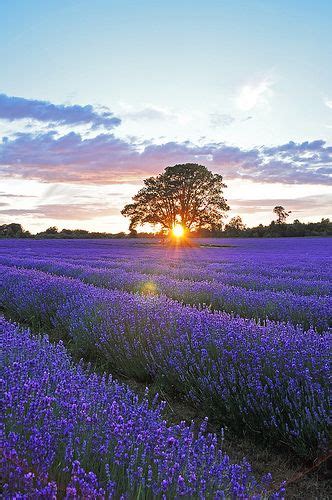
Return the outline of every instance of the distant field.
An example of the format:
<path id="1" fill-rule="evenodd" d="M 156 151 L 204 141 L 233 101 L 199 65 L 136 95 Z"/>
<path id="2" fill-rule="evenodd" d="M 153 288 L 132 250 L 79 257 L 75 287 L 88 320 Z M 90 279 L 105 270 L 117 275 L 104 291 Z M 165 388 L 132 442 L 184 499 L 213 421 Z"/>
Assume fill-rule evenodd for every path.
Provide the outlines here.
<path id="1" fill-rule="evenodd" d="M 332 239 L 283 239 L 259 239 L 195 240 L 192 248 L 167 248 L 146 240 L 0 240 L 0 306 L 4 318 L 0 321 L 5 357 L 2 377 L 5 381 L 5 437 L 4 454 L 5 488 L 7 496 L 22 493 L 31 497 L 75 494 L 80 498 L 160 498 L 188 497 L 207 498 L 279 498 L 284 496 L 282 481 L 289 480 L 296 470 L 317 464 L 328 452 L 329 393 L 332 311 Z M 298 487 L 286 486 L 286 497 L 328 497 L 326 481 L 317 482 L 311 476 Z M 123 386 L 100 375 L 104 372 L 122 380 Z M 256 463 L 264 452 L 270 456 L 262 468 Z M 222 444 L 221 428 L 225 429 L 224 452 L 219 451 Z M 205 423 L 198 429 L 205 416 L 209 418 L 208 435 Z M 242 461 L 242 449 L 252 466 Z M 150 394 L 144 394 L 144 386 L 150 387 Z M 49 341 L 39 333 L 49 334 Z"/>

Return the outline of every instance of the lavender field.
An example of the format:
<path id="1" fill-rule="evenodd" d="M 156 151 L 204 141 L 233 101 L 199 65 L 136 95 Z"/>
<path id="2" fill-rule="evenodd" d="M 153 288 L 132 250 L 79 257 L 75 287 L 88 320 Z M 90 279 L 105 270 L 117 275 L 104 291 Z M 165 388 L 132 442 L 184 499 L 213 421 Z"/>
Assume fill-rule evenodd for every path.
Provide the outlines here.
<path id="1" fill-rule="evenodd" d="M 277 453 L 288 453 L 301 463 L 313 463 L 328 451 L 332 296 L 331 239 L 238 239 L 196 240 L 193 247 L 167 248 L 152 240 L 0 240 L 0 304 L 2 315 L 0 325 L 4 358 L 2 373 L 5 397 L 3 461 L 4 489 L 6 498 L 209 498 L 283 498 L 287 493 L 282 482 L 276 483 L 270 474 L 256 475 L 246 459 L 235 463 L 222 448 L 223 432 L 258 443 Z M 169 422 L 164 401 L 164 396 L 183 405 L 182 423 Z M 163 396 L 137 395 L 131 383 L 157 388 Z M 185 409 L 194 409 L 201 417 L 201 424 L 191 423 Z M 216 432 L 207 432 L 207 418 Z"/>

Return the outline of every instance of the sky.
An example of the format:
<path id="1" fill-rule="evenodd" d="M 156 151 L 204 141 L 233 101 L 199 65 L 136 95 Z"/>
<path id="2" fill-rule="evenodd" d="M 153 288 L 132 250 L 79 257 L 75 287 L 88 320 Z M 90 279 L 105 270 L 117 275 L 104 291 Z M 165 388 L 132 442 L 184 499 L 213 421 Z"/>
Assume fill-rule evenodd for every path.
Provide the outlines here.
<path id="1" fill-rule="evenodd" d="M 227 0 L 167 0 L 65 0 L 0 0 L 0 223 L 18 222 L 34 233 L 52 226 L 112 232 L 127 231 L 128 223 L 119 212 L 142 185 L 143 179 L 161 172 L 166 166 L 189 162 L 202 163 L 211 170 L 222 174 L 227 187 L 223 193 L 231 208 L 228 218 L 240 214 L 247 225 L 271 222 L 273 206 L 282 205 L 292 212 L 288 220 L 315 221 L 332 215 L 332 40 L 331 33 L 332 3 L 328 0 Z"/>

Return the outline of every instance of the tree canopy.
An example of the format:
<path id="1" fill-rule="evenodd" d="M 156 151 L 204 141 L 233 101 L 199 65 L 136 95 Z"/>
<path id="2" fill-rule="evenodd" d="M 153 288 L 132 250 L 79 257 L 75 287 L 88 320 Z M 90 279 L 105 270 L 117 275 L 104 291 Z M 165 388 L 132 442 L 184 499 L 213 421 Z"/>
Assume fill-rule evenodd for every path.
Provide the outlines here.
<path id="1" fill-rule="evenodd" d="M 291 213 L 291 211 L 287 212 L 283 206 L 278 206 L 274 207 L 273 211 L 277 216 L 277 224 L 283 224 L 285 223 L 287 218 Z"/>
<path id="2" fill-rule="evenodd" d="M 121 213 L 130 219 L 130 230 L 134 231 L 137 227 L 148 223 L 154 226 L 158 226 L 164 231 L 171 231 L 178 223 L 187 231 L 204 229 L 213 230 L 221 230 L 224 214 L 229 208 L 223 196 L 223 190 L 226 186 L 220 174 L 214 174 L 203 165 L 187 163 L 167 167 L 164 172 L 155 177 L 151 177 L 144 180 L 144 186 L 133 198 L 133 203 L 126 205 Z"/>
<path id="3" fill-rule="evenodd" d="M 6 224 L 0 225 L 0 237 L 7 238 L 22 238 L 29 237 L 30 235 L 29 231 L 24 231 L 24 230 L 21 224 L 15 223 L 8 223 L 10 224 Z"/>
<path id="4" fill-rule="evenodd" d="M 239 216 L 235 216 L 226 224 L 224 229 L 226 233 L 227 233 L 231 235 L 236 235 L 242 231 L 244 231 L 246 227 L 242 220 L 243 219 Z"/>

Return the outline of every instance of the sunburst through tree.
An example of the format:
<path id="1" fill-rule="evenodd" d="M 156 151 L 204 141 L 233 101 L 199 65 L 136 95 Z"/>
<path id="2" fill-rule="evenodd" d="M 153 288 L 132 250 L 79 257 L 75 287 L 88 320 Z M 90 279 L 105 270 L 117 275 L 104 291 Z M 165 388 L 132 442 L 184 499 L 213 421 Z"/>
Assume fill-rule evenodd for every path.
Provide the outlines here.
<path id="1" fill-rule="evenodd" d="M 197 164 L 187 163 L 168 167 L 159 175 L 144 180 L 144 186 L 133 198 L 133 203 L 126 205 L 121 213 L 130 219 L 130 230 L 135 230 L 137 226 L 148 224 L 178 238 L 201 229 L 217 230 L 222 228 L 224 213 L 230 209 L 223 195 L 223 189 L 227 187 L 223 182 L 222 175 L 209 171 L 205 166 Z"/>

